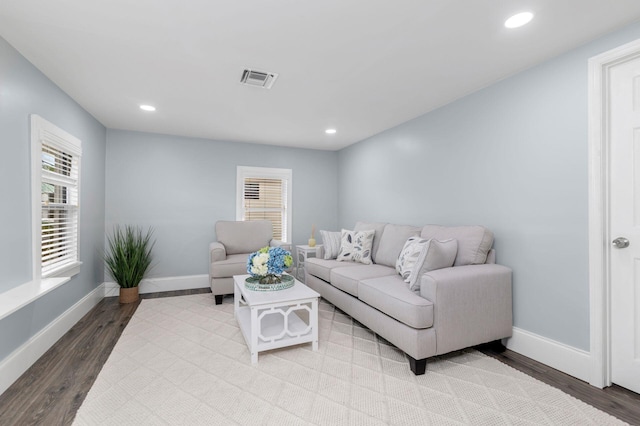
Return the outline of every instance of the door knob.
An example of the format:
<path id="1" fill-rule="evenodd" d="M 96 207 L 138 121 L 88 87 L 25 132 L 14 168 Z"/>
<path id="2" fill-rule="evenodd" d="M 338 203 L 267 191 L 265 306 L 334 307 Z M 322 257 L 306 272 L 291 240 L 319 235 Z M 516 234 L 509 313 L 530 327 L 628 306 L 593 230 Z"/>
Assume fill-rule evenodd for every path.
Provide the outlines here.
<path id="1" fill-rule="evenodd" d="M 630 244 L 629 240 L 627 238 L 621 237 L 617 237 L 619 238 L 614 239 L 612 243 L 614 247 L 619 248 L 619 249 L 628 247 Z"/>

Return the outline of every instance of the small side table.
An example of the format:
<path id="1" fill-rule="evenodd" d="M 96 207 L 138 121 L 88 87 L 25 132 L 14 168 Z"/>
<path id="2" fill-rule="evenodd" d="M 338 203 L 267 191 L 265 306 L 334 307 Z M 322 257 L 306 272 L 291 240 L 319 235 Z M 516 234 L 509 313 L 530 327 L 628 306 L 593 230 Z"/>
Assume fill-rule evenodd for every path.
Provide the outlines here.
<path id="1" fill-rule="evenodd" d="M 303 282 L 305 277 L 304 270 L 306 261 L 308 258 L 319 257 L 322 252 L 322 244 L 311 247 L 307 245 L 302 245 L 296 246 L 297 258 L 297 265 L 296 274 L 295 278 Z"/>

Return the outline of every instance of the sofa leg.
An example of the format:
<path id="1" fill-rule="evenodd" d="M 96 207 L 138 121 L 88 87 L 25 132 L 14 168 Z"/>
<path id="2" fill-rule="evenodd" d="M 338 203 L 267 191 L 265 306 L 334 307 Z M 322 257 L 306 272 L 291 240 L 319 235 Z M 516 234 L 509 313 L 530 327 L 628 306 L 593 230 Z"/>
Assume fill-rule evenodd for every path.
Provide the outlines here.
<path id="1" fill-rule="evenodd" d="M 498 353 L 503 353 L 506 349 L 506 348 L 502 343 L 502 341 L 503 340 L 499 339 L 488 343 L 489 348 L 494 351 Z"/>
<path id="2" fill-rule="evenodd" d="M 215 295 L 215 304 L 217 305 L 222 304 L 224 295 Z"/>
<path id="3" fill-rule="evenodd" d="M 415 375 L 421 375 L 425 374 L 426 369 L 427 359 L 425 358 L 417 360 L 407 355 L 409 359 L 411 372 L 412 371 Z"/>

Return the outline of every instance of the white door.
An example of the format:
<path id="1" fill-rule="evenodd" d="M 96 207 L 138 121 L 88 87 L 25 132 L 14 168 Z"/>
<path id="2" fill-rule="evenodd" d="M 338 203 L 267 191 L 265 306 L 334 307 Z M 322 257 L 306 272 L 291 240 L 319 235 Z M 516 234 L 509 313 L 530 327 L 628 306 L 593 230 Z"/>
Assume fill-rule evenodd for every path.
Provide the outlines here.
<path id="1" fill-rule="evenodd" d="M 640 58 L 616 66 L 611 70 L 610 89 L 610 168 L 611 172 L 610 207 L 611 263 L 611 377 L 613 382 L 640 394 Z"/>

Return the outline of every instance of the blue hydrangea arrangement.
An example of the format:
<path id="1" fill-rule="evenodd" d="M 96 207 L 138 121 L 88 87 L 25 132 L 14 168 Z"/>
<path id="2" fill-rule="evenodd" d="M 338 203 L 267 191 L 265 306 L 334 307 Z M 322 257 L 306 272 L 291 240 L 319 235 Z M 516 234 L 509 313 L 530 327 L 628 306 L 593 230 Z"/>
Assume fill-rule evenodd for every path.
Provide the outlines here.
<path id="1" fill-rule="evenodd" d="M 293 259 L 290 252 L 280 247 L 264 247 L 259 250 L 249 255 L 247 263 L 247 271 L 251 276 L 260 278 L 260 284 L 272 284 L 281 282 L 281 276 L 293 263 Z"/>

